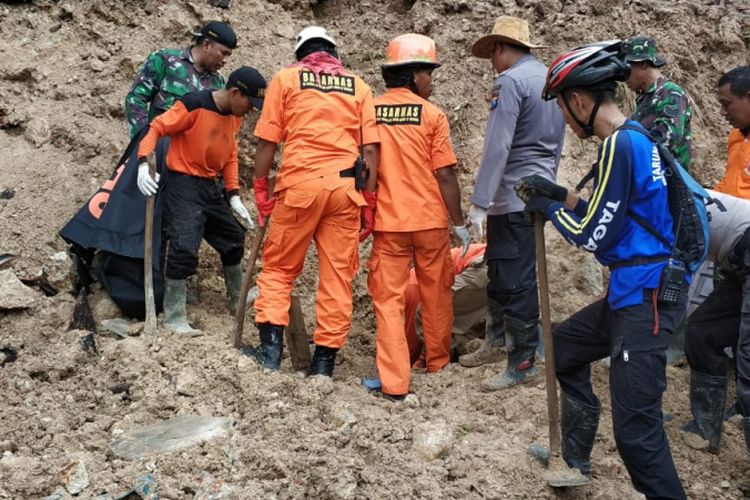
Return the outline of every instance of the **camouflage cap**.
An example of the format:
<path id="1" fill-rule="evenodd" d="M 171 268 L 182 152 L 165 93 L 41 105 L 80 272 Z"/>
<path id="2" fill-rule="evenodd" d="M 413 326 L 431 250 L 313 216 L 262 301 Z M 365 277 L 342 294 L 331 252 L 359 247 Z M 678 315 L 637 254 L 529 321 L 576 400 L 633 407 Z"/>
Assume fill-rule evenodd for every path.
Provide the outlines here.
<path id="1" fill-rule="evenodd" d="M 654 38 L 646 36 L 634 36 L 624 41 L 622 45 L 622 49 L 624 57 L 627 62 L 638 62 L 649 61 L 656 67 L 660 67 L 666 64 L 666 58 L 657 52 L 657 46 Z"/>

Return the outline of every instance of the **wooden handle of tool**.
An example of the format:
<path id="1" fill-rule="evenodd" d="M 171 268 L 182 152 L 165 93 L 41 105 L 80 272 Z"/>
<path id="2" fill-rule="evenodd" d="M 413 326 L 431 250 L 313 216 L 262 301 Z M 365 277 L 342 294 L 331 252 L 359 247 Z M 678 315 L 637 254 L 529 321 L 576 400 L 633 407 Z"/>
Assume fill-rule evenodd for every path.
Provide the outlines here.
<path id="1" fill-rule="evenodd" d="M 561 439 L 559 421 L 559 407 L 555 367 L 553 338 L 551 326 L 549 285 L 547 272 L 546 249 L 544 234 L 544 217 L 539 214 L 534 214 L 534 228 L 536 248 L 537 277 L 539 286 L 540 307 L 545 355 L 545 368 L 549 429 L 550 451 L 554 454 L 559 456 L 561 449 Z"/>
<path id="2" fill-rule="evenodd" d="M 144 331 L 146 335 L 156 336 L 156 313 L 153 282 L 153 232 L 154 210 L 154 201 L 155 195 L 146 197 L 145 227 L 144 240 L 144 288 L 146 315 L 145 318 Z M 153 179 L 155 171 L 155 156 L 152 152 L 147 159 L 149 166 L 149 174 Z"/>
<path id="3" fill-rule="evenodd" d="M 242 347 L 242 338 L 244 331 L 244 325 L 246 310 L 247 297 L 252 284 L 257 258 L 263 243 L 266 231 L 269 225 L 269 217 L 264 217 L 264 226 L 258 228 L 253 239 L 248 267 L 244 273 L 241 292 L 238 301 L 235 320 L 236 320 L 235 329 L 232 336 L 232 342 L 234 347 L 238 349 Z M 275 181 L 275 177 L 269 177 L 269 185 L 268 189 L 272 194 Z"/>

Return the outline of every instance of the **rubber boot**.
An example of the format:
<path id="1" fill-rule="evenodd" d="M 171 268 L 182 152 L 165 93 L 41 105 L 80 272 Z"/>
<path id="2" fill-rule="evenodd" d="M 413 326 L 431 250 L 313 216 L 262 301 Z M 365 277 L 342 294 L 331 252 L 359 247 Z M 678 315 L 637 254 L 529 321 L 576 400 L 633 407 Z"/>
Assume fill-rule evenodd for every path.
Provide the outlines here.
<path id="1" fill-rule="evenodd" d="M 728 376 L 714 376 L 699 372 L 691 369 L 690 386 L 690 406 L 693 420 L 681 428 L 683 431 L 697 433 L 709 442 L 708 451 L 713 454 L 718 454 L 720 449 L 721 431 L 725 409 L 724 409 Z"/>
<path id="2" fill-rule="evenodd" d="M 165 291 L 163 303 L 164 307 L 164 325 L 174 333 L 180 336 L 189 337 L 201 336 L 203 333 L 200 329 L 195 329 L 188 323 L 186 311 L 186 299 L 187 279 L 177 280 L 165 278 Z"/>
<path id="3" fill-rule="evenodd" d="M 583 475 L 591 475 L 591 466 L 590 457 L 598 427 L 601 405 L 593 406 L 576 399 L 561 390 L 561 424 L 562 452 L 563 458 L 570 468 L 578 468 Z"/>
<path id="4" fill-rule="evenodd" d="M 316 345 L 311 363 L 307 373 L 308 376 L 319 375 L 323 375 L 328 377 L 332 377 L 336 355 L 339 349 L 318 345 Z"/>
<path id="5" fill-rule="evenodd" d="M 525 322 L 505 315 L 504 320 L 506 336 L 510 342 L 508 349 L 508 363 L 506 369 L 503 373 L 486 380 L 482 384 L 482 389 L 489 392 L 507 388 L 517 385 L 538 374 L 538 369 L 534 366 L 535 354 L 538 342 L 538 321 Z"/>
<path id="6" fill-rule="evenodd" d="M 477 350 L 471 353 L 460 356 L 458 362 L 465 367 L 475 367 L 487 364 L 499 362 L 502 357 L 505 344 L 505 331 L 502 307 L 495 301 L 488 298 L 488 313 L 486 323 L 484 342 L 482 346 Z"/>
<path id="7" fill-rule="evenodd" d="M 259 331 L 261 343 L 258 348 L 244 348 L 242 353 L 254 357 L 262 367 L 270 370 L 279 371 L 281 362 L 283 349 L 283 337 L 284 327 L 267 323 L 256 324 Z"/>
<path id="8" fill-rule="evenodd" d="M 227 296 L 229 304 L 229 308 L 232 314 L 236 313 L 239 297 L 241 293 L 243 277 L 241 264 L 239 264 L 228 266 L 224 266 L 223 271 Z"/>

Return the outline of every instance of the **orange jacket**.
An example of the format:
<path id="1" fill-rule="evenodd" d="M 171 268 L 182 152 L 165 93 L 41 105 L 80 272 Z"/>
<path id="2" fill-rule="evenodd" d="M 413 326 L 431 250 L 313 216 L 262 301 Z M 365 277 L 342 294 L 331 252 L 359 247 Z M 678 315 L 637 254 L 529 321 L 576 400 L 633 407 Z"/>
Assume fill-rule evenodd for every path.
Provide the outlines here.
<path id="1" fill-rule="evenodd" d="M 437 107 L 406 88 L 392 88 L 375 100 L 376 118 L 381 144 L 380 161 L 378 171 L 378 198 L 374 231 L 409 232 L 448 227 L 448 214 L 435 175 L 436 170 L 454 165 L 458 162 L 451 146 L 448 121 L 444 113 Z"/>
<path id="2" fill-rule="evenodd" d="M 284 142 L 282 162 L 275 186 L 275 193 L 310 179 L 331 174 L 352 167 L 359 154 L 359 144 L 379 143 L 379 138 L 375 124 L 374 109 L 371 90 L 363 80 L 353 75 L 334 76 L 322 73 L 319 80 L 311 71 L 298 67 L 289 67 L 278 72 L 273 78 L 266 91 L 262 112 L 255 129 L 255 136 L 273 143 Z M 360 140 L 360 127 L 363 135 Z"/>
<path id="3" fill-rule="evenodd" d="M 750 199 L 750 136 L 746 137 L 741 133 L 739 129 L 733 129 L 729 136 L 728 143 L 728 158 L 726 170 L 724 177 L 715 188 L 718 191 L 741 198 Z"/>
<path id="4" fill-rule="evenodd" d="M 188 94 L 182 98 L 170 109 L 157 117 L 151 122 L 149 130 L 140 143 L 137 156 L 142 159 L 153 151 L 159 138 L 168 135 L 172 137 L 167 156 L 167 165 L 170 170 L 188 175 L 205 178 L 215 178 L 221 175 L 224 179 L 227 192 L 233 194 L 239 190 L 238 171 L 237 138 L 242 122 L 242 118 L 220 112 L 213 99 L 211 91 L 203 91 Z"/>

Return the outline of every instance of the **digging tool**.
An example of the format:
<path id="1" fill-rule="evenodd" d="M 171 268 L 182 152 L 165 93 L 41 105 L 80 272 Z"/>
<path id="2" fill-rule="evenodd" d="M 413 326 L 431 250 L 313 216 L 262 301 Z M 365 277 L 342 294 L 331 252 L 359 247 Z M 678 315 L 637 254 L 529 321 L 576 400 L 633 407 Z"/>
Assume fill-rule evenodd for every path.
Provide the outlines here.
<path id="1" fill-rule="evenodd" d="M 252 243 L 249 262 L 243 278 L 241 290 L 237 305 L 236 316 L 236 323 L 232 338 L 233 346 L 239 350 L 242 346 L 242 338 L 244 327 L 247 297 L 252 284 L 257 258 L 264 240 L 265 234 L 269 224 L 269 218 L 265 217 L 263 227 L 257 227 Z"/>
<path id="2" fill-rule="evenodd" d="M 570 468 L 561 460 L 561 440 L 559 420 L 559 406 L 555 368 L 554 350 L 551 323 L 549 289 L 546 261 L 546 248 L 544 236 L 544 217 L 539 214 L 534 214 L 534 227 L 536 250 L 537 278 L 538 277 L 543 337 L 545 350 L 548 354 L 545 358 L 545 368 L 549 427 L 550 457 L 550 464 L 544 479 L 548 485 L 556 488 L 584 486 L 590 483 L 589 479 L 582 475 L 578 469 Z"/>
<path id="3" fill-rule="evenodd" d="M 293 294 L 291 298 L 291 304 L 289 313 L 290 319 L 289 323 L 285 331 L 286 340 L 290 355 L 292 366 L 295 371 L 307 371 L 311 361 L 310 349 L 305 324 L 303 312 L 299 297 Z"/>
<path id="4" fill-rule="evenodd" d="M 146 197 L 145 229 L 144 240 L 144 288 L 146 313 L 145 317 L 144 330 L 145 334 L 151 336 L 156 336 L 156 312 L 153 282 L 153 265 L 152 261 L 153 253 L 153 227 L 155 195 Z M 149 175 L 154 179 L 156 160 L 153 152 L 147 156 L 147 160 L 149 167 Z"/>

